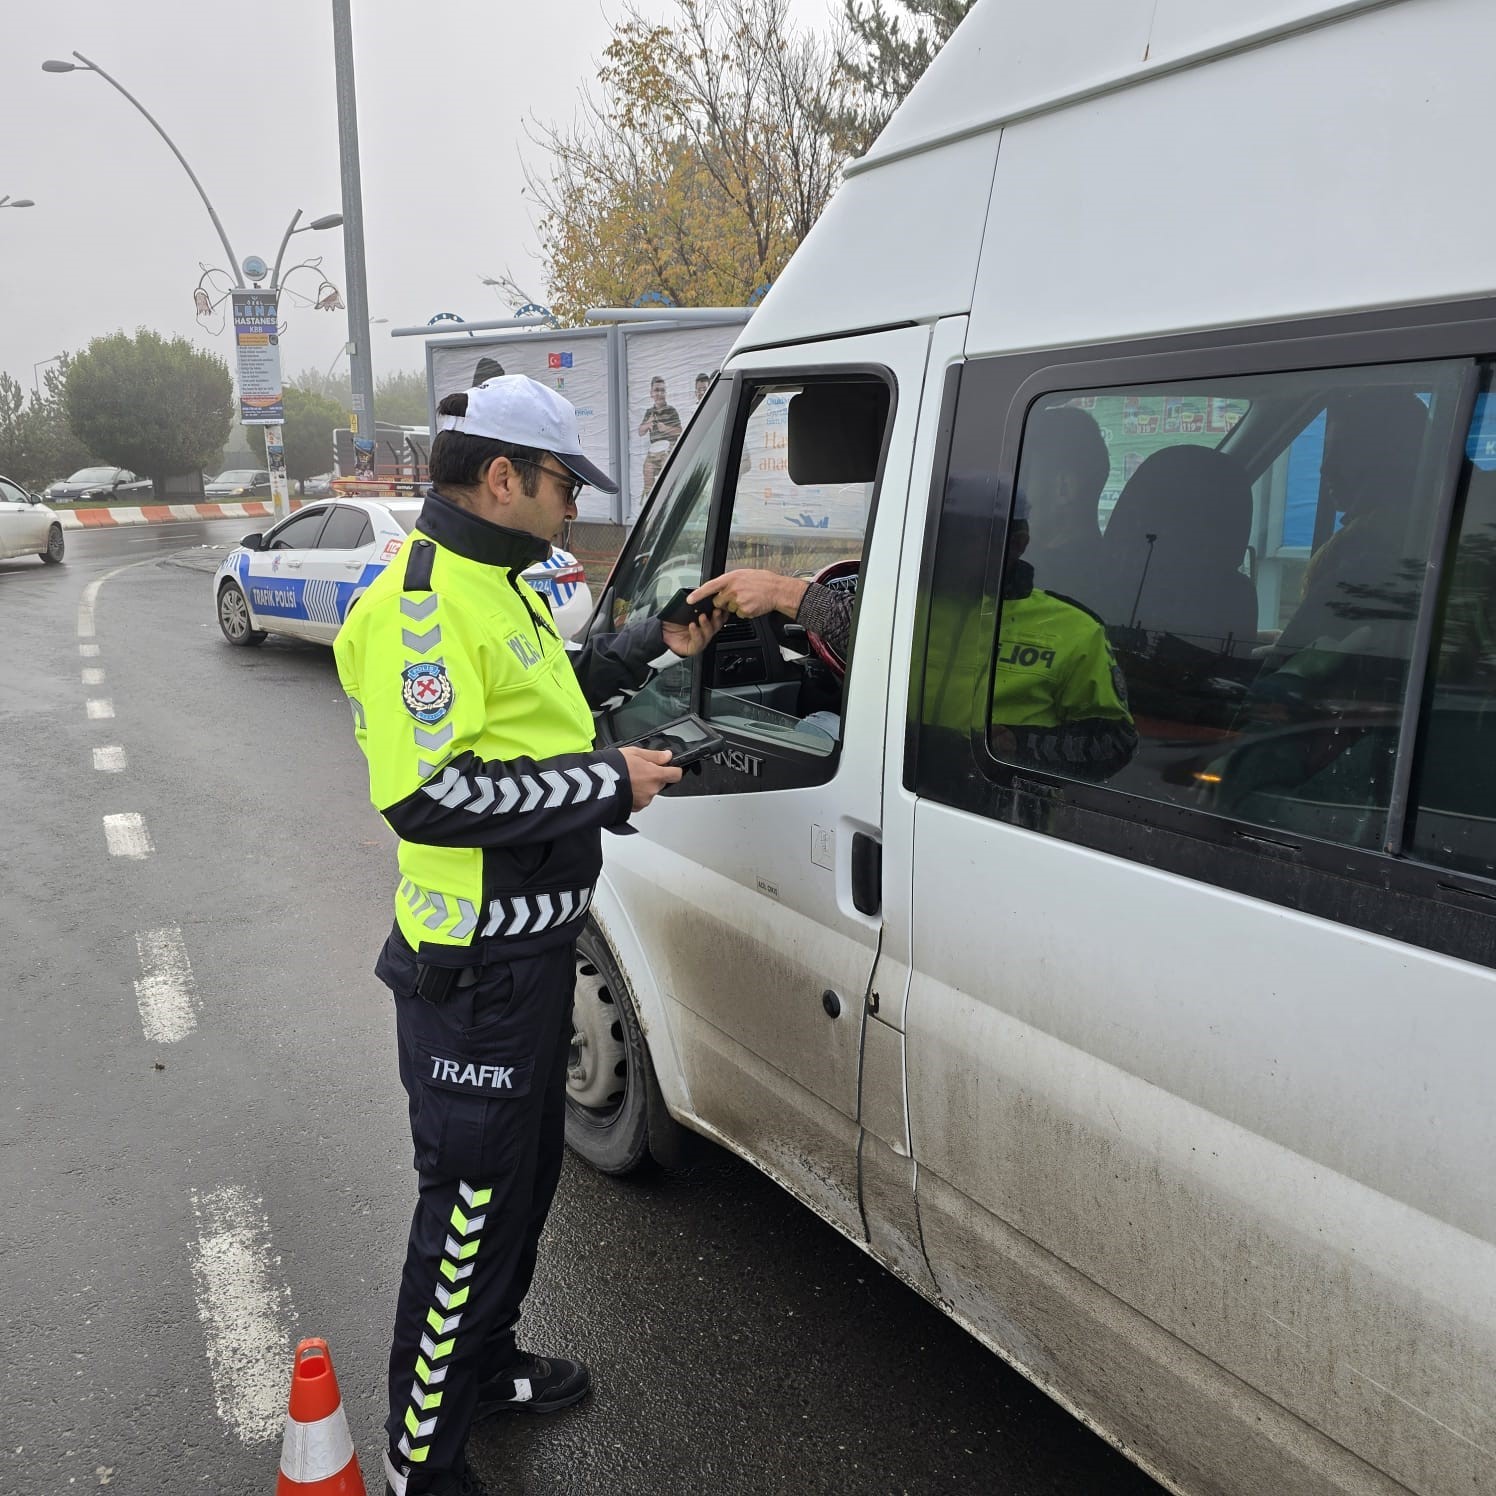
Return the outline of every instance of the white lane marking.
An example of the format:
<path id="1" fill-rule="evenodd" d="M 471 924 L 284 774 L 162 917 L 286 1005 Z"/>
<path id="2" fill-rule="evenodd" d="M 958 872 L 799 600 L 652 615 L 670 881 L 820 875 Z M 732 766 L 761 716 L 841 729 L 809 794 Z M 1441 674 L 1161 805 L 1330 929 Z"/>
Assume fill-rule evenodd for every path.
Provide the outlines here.
<path id="1" fill-rule="evenodd" d="M 104 815 L 103 822 L 110 855 L 139 860 L 147 857 L 155 850 L 141 814 L 136 813 Z"/>
<path id="2" fill-rule="evenodd" d="M 104 583 L 125 571 L 138 567 L 155 564 L 163 557 L 154 557 L 144 560 L 126 564 L 115 568 L 88 584 L 79 603 L 77 618 L 77 634 L 80 639 L 92 639 L 95 634 L 95 607 L 98 594 Z"/>
<path id="3" fill-rule="evenodd" d="M 135 987 L 144 1036 L 149 1042 L 164 1044 L 178 1042 L 194 1031 L 197 1025 L 195 985 L 181 930 L 174 927 L 136 933 L 135 937 L 142 973 Z"/>
<path id="4" fill-rule="evenodd" d="M 91 720 L 105 720 L 114 718 L 115 714 L 112 702 L 107 699 L 89 699 L 86 704 L 87 717 Z"/>
<path id="5" fill-rule="evenodd" d="M 262 1199 L 240 1186 L 227 1186 L 191 1196 L 199 1234 L 190 1251 L 197 1311 L 205 1331 L 208 1359 L 218 1414 L 231 1431 L 247 1444 L 267 1443 L 280 1437 L 284 1428 L 287 1348 L 295 1342 L 293 1327 L 297 1317 L 287 1288 L 275 1273 L 280 1261 L 274 1252 Z"/>
<path id="6" fill-rule="evenodd" d="M 98 685 L 103 683 L 105 679 L 105 673 L 103 669 L 98 667 L 83 667 L 82 672 L 82 685 Z"/>
<path id="7" fill-rule="evenodd" d="M 96 770 L 104 772 L 123 772 L 126 767 L 126 755 L 122 746 L 112 745 L 93 748 L 93 765 Z"/>
<path id="8" fill-rule="evenodd" d="M 99 654 L 99 646 L 96 644 L 85 643 L 79 645 L 79 650 L 80 656 L 87 658 L 97 657 Z"/>

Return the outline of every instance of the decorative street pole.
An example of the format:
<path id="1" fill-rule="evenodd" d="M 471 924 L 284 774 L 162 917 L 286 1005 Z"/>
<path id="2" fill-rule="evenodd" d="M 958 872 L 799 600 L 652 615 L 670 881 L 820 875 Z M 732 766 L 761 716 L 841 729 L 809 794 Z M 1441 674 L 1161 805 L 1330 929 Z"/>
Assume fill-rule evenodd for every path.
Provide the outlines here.
<path id="1" fill-rule="evenodd" d="M 94 71 L 118 91 L 136 108 L 167 144 L 186 172 L 200 196 L 208 212 L 236 276 L 239 263 L 220 220 L 201 183 L 181 152 L 160 124 L 128 90 L 102 68 L 75 50 L 71 55 L 79 60 L 76 64 L 50 58 L 42 63 L 42 70 L 51 73 L 63 73 L 79 70 Z"/>
<path id="2" fill-rule="evenodd" d="M 300 208 L 286 227 L 272 271 L 257 255 L 240 261 L 202 184 L 173 140 L 139 100 L 102 67 L 75 50 L 76 63 L 51 58 L 41 63 L 44 72 L 61 73 L 83 70 L 96 72 L 129 101 L 168 145 L 196 188 L 218 234 L 228 260 L 232 282 L 231 301 L 234 322 L 241 424 L 263 427 L 276 519 L 289 516 L 289 489 L 285 470 L 282 420 L 283 399 L 278 340 L 278 302 L 281 261 L 292 233 L 336 227 L 343 221 L 340 214 L 327 215 L 299 228 Z M 0 199 L 0 206 L 31 206 L 30 200 Z M 269 292 L 260 292 L 259 285 L 269 277 Z"/>
<path id="3" fill-rule="evenodd" d="M 371 357 L 369 350 L 369 323 L 350 0 L 332 0 L 336 89 L 339 132 L 347 301 L 349 368 L 351 391 L 351 427 L 355 451 L 355 472 L 364 465 L 372 478 L 377 433 Z"/>

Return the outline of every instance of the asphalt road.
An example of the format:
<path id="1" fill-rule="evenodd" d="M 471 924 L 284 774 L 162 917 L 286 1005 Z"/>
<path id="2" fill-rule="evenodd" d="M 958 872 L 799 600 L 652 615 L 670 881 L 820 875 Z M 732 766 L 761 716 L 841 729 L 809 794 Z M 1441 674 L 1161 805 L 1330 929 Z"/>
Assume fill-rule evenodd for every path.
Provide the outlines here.
<path id="1" fill-rule="evenodd" d="M 282 641 L 237 651 L 220 640 L 209 601 L 214 552 L 247 526 L 240 520 L 69 534 L 66 565 L 1 561 L 0 817 L 9 833 L 0 928 L 8 971 L 0 1061 L 0 1337 L 0 1492 L 37 1496 L 102 1487 L 145 1496 L 272 1491 L 294 1341 L 327 1336 L 371 1496 L 378 1496 L 385 1350 L 414 1184 L 387 997 L 369 972 L 391 911 L 392 839 L 371 808 L 329 650 Z M 587 1357 L 598 1387 L 588 1405 L 553 1418 L 479 1426 L 469 1455 L 499 1490 L 542 1493 L 958 1492 L 1130 1496 L 1159 1488 L 749 1166 L 711 1150 L 691 1169 L 640 1183 L 607 1180 L 569 1159 L 522 1332 L 528 1344 Z"/>

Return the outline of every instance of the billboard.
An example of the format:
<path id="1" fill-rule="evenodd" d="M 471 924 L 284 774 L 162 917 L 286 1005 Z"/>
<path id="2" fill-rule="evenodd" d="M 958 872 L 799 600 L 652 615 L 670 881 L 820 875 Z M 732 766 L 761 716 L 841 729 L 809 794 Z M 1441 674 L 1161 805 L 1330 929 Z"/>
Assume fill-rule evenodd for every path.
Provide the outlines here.
<path id="1" fill-rule="evenodd" d="M 522 333 L 495 338 L 476 337 L 428 345 L 428 362 L 434 405 L 448 394 L 466 390 L 498 374 L 523 374 L 561 393 L 575 408 L 583 453 L 608 472 L 612 467 L 612 426 L 610 418 L 608 340 L 605 330 Z M 612 498 L 585 487 L 578 498 L 579 519 L 607 521 L 612 515 Z"/>
<path id="2" fill-rule="evenodd" d="M 624 519 L 637 515 L 673 446 L 695 410 L 707 386 L 741 332 L 741 324 L 638 331 L 623 327 L 627 372 L 627 409 L 625 421 L 628 443 Z"/>
<path id="3" fill-rule="evenodd" d="M 241 424 L 272 425 L 284 422 L 283 393 L 279 350 L 277 293 L 273 291 L 235 290 L 232 294 L 232 314 L 234 328 Z"/>

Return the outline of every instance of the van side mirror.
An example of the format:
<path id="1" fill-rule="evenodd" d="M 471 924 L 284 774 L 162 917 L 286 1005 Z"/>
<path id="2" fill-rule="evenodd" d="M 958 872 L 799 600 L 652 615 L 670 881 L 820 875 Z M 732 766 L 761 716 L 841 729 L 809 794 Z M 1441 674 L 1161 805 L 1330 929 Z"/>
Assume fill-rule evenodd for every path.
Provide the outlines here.
<path id="1" fill-rule="evenodd" d="M 263 532 L 254 532 L 243 537 L 239 543 L 242 548 L 252 551 L 260 551 L 263 547 Z"/>

